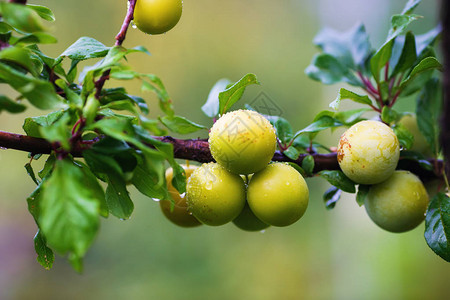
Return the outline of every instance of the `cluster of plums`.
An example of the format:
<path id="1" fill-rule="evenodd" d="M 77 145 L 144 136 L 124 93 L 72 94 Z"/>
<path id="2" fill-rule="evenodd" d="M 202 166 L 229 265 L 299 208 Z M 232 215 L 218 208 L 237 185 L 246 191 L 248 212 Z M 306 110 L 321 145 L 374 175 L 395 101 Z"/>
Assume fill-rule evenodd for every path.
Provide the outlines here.
<path id="1" fill-rule="evenodd" d="M 368 215 L 379 227 L 391 232 L 405 232 L 418 226 L 424 219 L 429 201 L 429 197 L 426 188 L 418 177 L 409 171 L 396 170 L 400 154 L 400 146 L 397 136 L 390 127 L 379 121 L 362 121 L 352 126 L 341 136 L 338 147 L 338 162 L 345 175 L 357 183 L 370 186 L 369 192 L 365 199 L 364 205 Z M 417 127 L 415 118 L 408 117 L 402 121 L 413 124 Z M 416 139 L 416 147 L 423 147 L 424 139 Z"/>
<path id="2" fill-rule="evenodd" d="M 171 202 L 166 200 L 160 202 L 166 216 L 175 223 L 182 226 L 194 226 L 202 224 L 217 226 L 232 222 L 241 229 L 249 231 L 259 231 L 271 226 L 288 226 L 299 220 L 303 215 L 307 207 L 309 199 L 309 191 L 306 183 L 302 175 L 289 165 L 284 163 L 270 163 L 276 148 L 276 135 L 275 130 L 268 120 L 257 112 L 246 110 L 237 110 L 223 115 L 213 126 L 210 131 L 209 142 L 211 153 L 217 163 L 207 163 L 200 166 L 186 166 L 187 186 L 185 197 L 179 194 L 170 183 L 172 171 L 168 170 L 167 179 L 170 193 L 175 200 L 175 209 L 171 211 Z"/>

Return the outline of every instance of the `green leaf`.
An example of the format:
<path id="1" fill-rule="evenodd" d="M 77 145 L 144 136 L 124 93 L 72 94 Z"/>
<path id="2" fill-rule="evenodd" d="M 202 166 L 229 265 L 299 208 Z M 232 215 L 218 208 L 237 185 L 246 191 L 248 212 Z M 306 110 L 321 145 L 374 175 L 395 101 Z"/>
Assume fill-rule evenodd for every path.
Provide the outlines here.
<path id="1" fill-rule="evenodd" d="M 45 29 L 38 14 L 33 9 L 26 5 L 11 3 L 0 2 L 0 12 L 4 21 L 18 30 L 31 33 L 32 32 L 45 31 Z"/>
<path id="2" fill-rule="evenodd" d="M 400 88 L 403 89 L 419 74 L 429 70 L 436 69 L 442 69 L 442 66 L 443 67 L 435 57 L 426 57 L 428 58 L 424 58 L 418 65 L 417 64 L 411 72 L 408 77 L 401 82 Z"/>
<path id="3" fill-rule="evenodd" d="M 315 55 L 310 65 L 306 68 L 305 72 L 307 76 L 314 80 L 319 81 L 325 84 L 332 84 L 344 81 L 352 85 L 361 87 L 362 83 L 358 80 L 348 67 L 343 64 L 333 56 L 329 54 L 324 53 Z"/>
<path id="4" fill-rule="evenodd" d="M 442 89 L 441 85 L 437 79 L 432 79 L 426 83 L 417 99 L 416 113 L 418 126 L 431 148 L 435 155 L 438 151 L 440 130 L 439 129 L 439 120 L 442 109 Z"/>
<path id="5" fill-rule="evenodd" d="M 39 182 L 36 177 L 33 169 L 31 165 L 31 163 L 27 163 L 25 166 L 25 168 L 27 172 L 27 173 L 36 185 L 39 185 Z"/>
<path id="6" fill-rule="evenodd" d="M 180 116 L 175 116 L 171 117 L 169 116 L 165 116 L 159 119 L 171 132 L 182 134 L 187 134 L 196 132 L 199 130 L 204 129 L 208 129 L 208 128 L 202 125 L 200 125 Z"/>
<path id="7" fill-rule="evenodd" d="M 57 111 L 50 113 L 47 115 L 36 117 L 30 117 L 25 119 L 23 126 L 23 128 L 27 135 L 29 136 L 41 138 L 43 137 L 40 131 L 41 126 L 42 127 L 46 127 L 50 126 L 60 119 L 64 113 L 64 111 Z"/>
<path id="8" fill-rule="evenodd" d="M 371 47 L 367 33 L 363 24 L 356 24 L 354 27 L 347 31 L 343 32 L 339 32 L 333 29 L 328 28 L 324 29 L 315 37 L 313 42 L 325 53 L 334 57 L 345 66 L 352 69 L 363 69 L 366 61 L 372 52 Z"/>
<path id="9" fill-rule="evenodd" d="M 23 36 L 17 39 L 14 44 L 39 44 L 37 43 L 44 44 L 52 44 L 57 42 L 57 38 L 52 35 L 48 33 L 44 32 L 37 32 L 33 33 L 30 33 Z"/>
<path id="10" fill-rule="evenodd" d="M 324 115 L 311 124 L 305 128 L 295 133 L 294 137 L 292 138 L 296 139 L 299 135 L 306 133 L 313 133 L 325 130 L 329 128 L 338 127 L 344 125 L 335 119 L 327 115 Z"/>
<path id="11" fill-rule="evenodd" d="M 338 189 L 338 188 L 333 186 L 333 187 L 330 188 L 324 193 L 323 198 L 327 210 L 333 209 L 338 201 L 339 201 L 342 193 L 342 190 Z"/>
<path id="12" fill-rule="evenodd" d="M 27 7 L 31 8 L 33 10 L 42 18 L 47 21 L 53 22 L 54 20 L 55 22 L 55 17 L 52 11 L 48 8 L 44 6 L 39 5 L 27 4 Z"/>
<path id="13" fill-rule="evenodd" d="M 137 96 L 131 95 L 128 94 L 124 88 L 121 87 L 119 88 L 103 89 L 102 92 L 101 96 L 102 96 L 100 100 L 104 103 L 104 101 L 111 102 L 111 101 L 124 100 L 130 100 L 135 103 L 144 114 L 148 114 L 149 110 L 148 106 L 143 98 Z"/>
<path id="14" fill-rule="evenodd" d="M 11 113 L 20 113 L 26 110 L 26 106 L 16 102 L 12 100 L 6 96 L 2 95 L 0 95 L 0 113 L 4 110 Z"/>
<path id="15" fill-rule="evenodd" d="M 338 110 L 341 100 L 349 99 L 357 103 L 368 105 L 372 105 L 372 101 L 370 99 L 367 95 L 359 95 L 344 88 L 341 88 L 337 97 L 329 106 L 335 110 Z"/>
<path id="16" fill-rule="evenodd" d="M 396 135 L 398 139 L 401 146 L 406 149 L 410 149 L 412 146 L 414 142 L 414 137 L 412 133 L 405 127 L 401 124 L 396 124 L 393 128 L 394 132 Z"/>
<path id="17" fill-rule="evenodd" d="M 439 193 L 432 199 L 427 211 L 425 225 L 425 232 L 424 236 L 429 247 L 438 255 L 448 262 L 450 262 L 450 198 L 443 193 Z"/>
<path id="18" fill-rule="evenodd" d="M 71 117 L 69 113 L 65 113 L 55 122 L 51 126 L 43 127 L 39 128 L 41 136 L 51 142 L 59 142 L 64 149 L 69 150 L 71 146 L 70 144 L 71 132 L 69 124 Z"/>
<path id="19" fill-rule="evenodd" d="M 393 45 L 394 43 L 394 39 L 389 39 L 374 55 L 370 60 L 370 66 L 371 72 L 377 83 L 381 82 L 380 81 L 380 72 L 382 68 L 386 66 L 387 62 L 390 60 L 392 52 Z"/>
<path id="20" fill-rule="evenodd" d="M 404 32 L 409 25 L 414 21 L 420 18 L 421 18 L 421 16 L 415 15 L 408 15 L 403 14 L 399 15 L 393 15 L 391 19 L 391 27 L 389 32 L 388 35 L 387 41 L 391 41 Z"/>
<path id="21" fill-rule="evenodd" d="M 403 15 L 407 15 L 412 13 L 419 4 L 420 4 L 421 0 L 409 0 L 406 4 L 401 14 Z"/>
<path id="22" fill-rule="evenodd" d="M 226 113 L 236 102 L 240 100 L 247 86 L 255 84 L 260 84 L 256 77 L 256 75 L 252 74 L 248 74 L 243 77 L 237 82 L 230 87 L 223 91 L 219 93 L 219 113 L 222 115 Z"/>
<path id="23" fill-rule="evenodd" d="M 43 168 L 38 172 L 39 177 L 42 179 L 43 179 L 50 174 L 54 167 L 56 159 L 54 154 L 51 155 L 50 154 L 46 161 Z"/>
<path id="24" fill-rule="evenodd" d="M 308 155 L 303 159 L 302 163 L 302 167 L 308 175 L 311 175 L 313 172 L 315 165 L 314 157 L 312 155 Z"/>
<path id="25" fill-rule="evenodd" d="M 335 113 L 334 116 L 335 119 L 344 125 L 349 126 L 350 126 L 364 119 L 360 118 L 363 114 L 373 110 L 370 108 L 360 108 L 362 109 L 349 110 Z"/>
<path id="26" fill-rule="evenodd" d="M 401 118 L 401 114 L 400 114 L 388 106 L 384 106 L 382 110 L 381 117 L 382 121 L 388 124 L 390 124 L 396 122 Z"/>
<path id="27" fill-rule="evenodd" d="M 398 75 L 396 74 L 402 73 L 408 70 L 412 67 L 415 62 L 417 58 L 416 49 L 416 44 L 414 35 L 410 32 L 408 32 L 405 37 L 402 50 L 397 62 L 392 62 L 392 66 L 395 66 L 390 76 L 392 77 Z M 398 38 L 396 40 L 394 46 L 393 53 L 396 47 Z"/>
<path id="28" fill-rule="evenodd" d="M 48 247 L 47 246 L 47 242 L 44 236 L 41 232 L 42 231 L 38 230 L 34 238 L 34 246 L 36 254 L 38 255 L 36 259 L 37 259 L 38 263 L 47 270 L 50 270 L 52 267 L 55 259 L 53 251 Z"/>
<path id="29" fill-rule="evenodd" d="M 144 156 L 140 159 L 143 161 L 139 163 L 134 171 L 132 181 L 133 185 L 143 194 L 151 198 L 164 200 L 168 198 L 168 194 L 166 186 L 165 177 L 165 166 L 164 162 L 165 160 L 163 156 L 157 157 L 148 157 Z"/>
<path id="30" fill-rule="evenodd" d="M 31 104 L 40 109 L 47 109 L 60 108 L 64 106 L 62 98 L 57 95 L 51 83 L 46 81 L 40 80 L 36 78 L 25 75 L 18 71 L 0 62 L 0 79 L 7 83 L 24 97 L 28 99 Z"/>
<path id="31" fill-rule="evenodd" d="M 40 207 L 39 225 L 46 238 L 49 245 L 61 254 L 72 252 L 79 256 L 83 256 L 91 244 L 98 230 L 99 224 L 99 202 L 103 200 L 97 198 L 99 195 L 90 188 L 86 188 L 86 183 L 89 179 L 78 165 L 75 165 L 70 159 L 66 159 L 56 161 L 54 169 L 49 178 L 44 180 Z M 96 183 L 90 182 L 89 186 L 97 186 L 97 190 L 102 188 Z"/>
<path id="32" fill-rule="evenodd" d="M 364 185 L 360 184 L 358 187 L 358 191 L 356 197 L 356 201 L 357 203 L 360 207 L 364 205 L 365 201 L 366 198 L 370 190 L 370 185 Z"/>
<path id="33" fill-rule="evenodd" d="M 276 131 L 276 134 L 279 140 L 283 143 L 289 143 L 293 136 L 293 130 L 291 124 L 285 119 L 281 117 L 270 117 L 272 118 L 268 118 L 274 127 Z"/>
<path id="34" fill-rule="evenodd" d="M 290 147 L 283 151 L 283 154 L 292 160 L 297 160 L 299 158 L 300 154 L 300 153 L 294 146 L 290 146 Z"/>
<path id="35" fill-rule="evenodd" d="M 64 92 L 65 93 L 65 97 L 72 106 L 76 108 L 82 108 L 84 103 L 83 99 L 81 98 L 79 94 L 78 94 L 70 88 L 69 87 L 65 81 L 61 79 L 57 79 L 55 82 Z"/>
<path id="36" fill-rule="evenodd" d="M 341 190 L 350 193 L 355 193 L 356 191 L 355 187 L 355 183 L 352 181 L 341 171 L 336 170 L 332 171 L 325 170 L 318 173 L 319 176 L 325 179 L 331 184 Z"/>
<path id="37" fill-rule="evenodd" d="M 88 37 L 81 37 L 73 44 L 62 53 L 59 57 L 69 57 L 70 59 L 80 61 L 95 58 L 105 57 L 107 55 L 111 48 L 106 46 L 100 42 L 92 38 Z"/>
<path id="38" fill-rule="evenodd" d="M 209 117 L 213 118 L 217 116 L 219 112 L 219 94 L 224 91 L 231 82 L 229 79 L 219 79 L 221 80 L 217 81 L 211 90 L 205 103 L 201 108 L 204 113 Z"/>
<path id="39" fill-rule="evenodd" d="M 124 179 L 120 176 L 110 172 L 107 176 L 107 181 L 108 185 L 106 191 L 106 201 L 110 212 L 115 216 L 123 220 L 128 219 L 131 215 L 134 209 L 134 205 L 132 201 L 126 188 L 126 183 Z"/>
<path id="40" fill-rule="evenodd" d="M 39 76 L 39 71 L 35 69 L 35 65 L 31 56 L 31 50 L 21 47 L 13 46 L 11 47 L 5 48 L 0 51 L 0 60 L 4 61 L 11 62 L 22 67 L 36 77 Z"/>
<path id="41" fill-rule="evenodd" d="M 416 45 L 417 57 L 422 58 L 422 59 L 426 57 L 429 50 L 434 44 L 441 34 L 442 32 L 442 25 L 440 24 L 434 28 L 427 32 L 421 35 L 417 35 L 415 38 L 416 42 Z"/>
<path id="42" fill-rule="evenodd" d="M 143 75 L 152 82 L 142 81 L 142 91 L 149 91 L 154 92 L 157 96 L 159 100 L 159 105 L 161 110 L 166 114 L 170 116 L 174 116 L 174 110 L 172 101 L 169 96 L 160 78 L 155 75 L 151 74 L 147 74 Z"/>

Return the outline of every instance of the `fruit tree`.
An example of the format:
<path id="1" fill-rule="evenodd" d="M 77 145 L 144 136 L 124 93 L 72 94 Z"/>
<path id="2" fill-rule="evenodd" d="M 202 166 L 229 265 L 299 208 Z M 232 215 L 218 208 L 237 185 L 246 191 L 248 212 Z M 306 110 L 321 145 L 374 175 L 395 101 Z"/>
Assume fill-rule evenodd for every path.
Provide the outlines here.
<path id="1" fill-rule="evenodd" d="M 345 84 L 327 110 L 320 111 L 305 128 L 295 130 L 287 119 L 277 115 L 262 114 L 249 104 L 243 109 L 233 109 L 249 85 L 260 84 L 255 74 L 249 73 L 236 82 L 219 80 L 201 109 L 214 123 L 211 128 L 192 121 L 186 116 L 176 114 L 173 103 L 162 81 L 157 75 L 137 72 L 127 62 L 127 56 L 149 52 L 142 46 L 124 47 L 128 27 L 133 26 L 148 34 L 162 34 L 174 28 L 182 16 L 182 0 L 129 0 L 125 18 L 113 46 L 107 46 L 90 37 L 79 38 L 56 58 L 41 52 L 40 44 L 55 44 L 56 40 L 46 29 L 45 23 L 54 21 L 53 12 L 45 6 L 28 4 L 26 0 L 0 1 L 0 82 L 14 90 L 15 96 L 0 95 L 0 113 L 21 113 L 31 106 L 52 112 L 39 116 L 28 116 L 23 123 L 24 134 L 0 131 L 0 147 L 27 152 L 29 159 L 24 168 L 37 186 L 26 201 L 38 228 L 34 241 L 38 263 L 50 270 L 54 260 L 54 252 L 67 257 L 74 269 L 81 270 L 83 257 L 91 245 L 99 229 L 100 218 L 112 216 L 125 220 L 132 215 L 134 206 L 127 187 L 132 184 L 141 194 L 160 201 L 162 213 L 175 224 L 183 227 L 218 226 L 232 222 L 240 229 L 254 231 L 291 225 L 308 213 L 307 206 L 311 200 L 307 183 L 308 177 L 321 177 L 332 186 L 322 194 L 325 207 L 330 210 L 337 204 L 343 192 L 354 194 L 358 204 L 365 207 L 369 218 L 382 229 L 392 232 L 405 232 L 425 223 L 425 241 L 434 252 L 446 261 L 450 261 L 450 205 L 448 176 L 450 169 L 450 79 L 448 63 L 450 59 L 449 4 L 442 0 L 443 23 L 418 36 L 408 29 L 409 25 L 421 17 L 413 13 L 421 0 L 408 0 L 402 12 L 392 16 L 387 39 L 378 47 L 371 46 L 364 25 L 358 25 L 345 32 L 322 30 L 313 41 L 319 50 L 304 73 L 311 79 L 326 84 Z M 130 94 L 122 85 L 112 86 L 122 81 L 138 81 L 143 91 L 156 93 L 161 114 L 157 119 L 149 117 L 149 105 L 142 97 Z M 316 138 L 322 131 L 346 128 L 339 141 L 319 142 Z M 416 114 L 402 112 L 396 104 L 402 101 L 417 101 Z M 197 139 L 175 138 L 169 134 L 188 135 L 200 130 L 210 133 Z M 343 100 L 358 103 L 359 109 L 342 110 L 339 105 Z M 445 65 L 440 63 L 436 50 L 442 36 Z M 42 170 L 34 171 L 33 161 L 46 159 Z M 437 186 L 433 191 L 425 189 L 431 182 Z"/>

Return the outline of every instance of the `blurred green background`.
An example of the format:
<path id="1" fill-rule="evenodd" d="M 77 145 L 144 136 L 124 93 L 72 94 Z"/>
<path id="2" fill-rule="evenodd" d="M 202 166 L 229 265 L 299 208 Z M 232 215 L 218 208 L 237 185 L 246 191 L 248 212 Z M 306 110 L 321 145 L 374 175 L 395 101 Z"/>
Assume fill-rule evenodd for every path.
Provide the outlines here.
<path id="1" fill-rule="evenodd" d="M 85 260 L 85 270 L 81 275 L 74 272 L 63 258 L 57 257 L 53 270 L 46 271 L 36 262 L 32 239 L 37 228 L 28 212 L 25 199 L 34 188 L 23 167 L 27 160 L 27 153 L 0 149 L 0 299 L 281 299 L 447 299 L 450 292 L 450 265 L 431 252 L 423 238 L 424 225 L 408 233 L 392 234 L 377 228 L 368 218 L 363 208 L 358 207 L 352 195 L 345 195 L 333 211 L 326 211 L 321 196 L 328 187 L 322 180 L 308 179 L 311 193 L 310 204 L 305 216 L 297 223 L 287 228 L 271 228 L 262 233 L 248 233 L 239 230 L 231 224 L 219 227 L 179 228 L 167 221 L 160 211 L 157 203 L 131 190 L 136 207 L 131 220 L 120 221 L 112 217 L 103 221 L 100 232 Z M 313 36 L 325 25 L 344 30 L 361 21 L 365 23 L 374 45 L 380 45 L 388 29 L 390 14 L 400 12 L 405 1 L 315 0 L 194 0 L 184 0 L 184 11 L 180 24 L 166 35 L 149 36 L 131 28 L 124 45 L 128 48 L 143 44 L 153 53 L 151 57 L 140 54 L 130 56 L 129 63 L 139 71 L 156 74 L 161 77 L 174 101 L 177 113 L 208 126 L 212 123 L 200 110 L 214 82 L 223 77 L 236 80 L 247 73 L 256 73 L 262 86 L 249 87 L 244 96 L 244 102 L 251 103 L 262 91 L 280 107 L 283 116 L 292 122 L 296 129 L 303 128 L 334 99 L 340 86 L 324 87 L 306 77 L 303 71 L 316 51 L 312 43 Z M 60 43 L 43 47 L 49 55 L 56 56 L 81 36 L 90 36 L 111 46 L 124 18 L 127 1 L 91 0 L 66 1 L 56 0 L 31 1 L 54 9 L 57 19 L 51 26 Z M 423 1 L 417 12 L 425 17 L 412 27 L 418 34 L 430 29 L 438 22 L 438 0 Z M 0 114 L 0 129 L 20 133 L 24 117 L 43 113 L 29 108 L 23 115 Z M 337 144 L 339 132 L 322 136 L 329 146 Z M 141 94 L 137 84 L 128 84 L 130 92 Z M 153 107 L 157 101 L 150 95 L 144 94 Z M 413 103 L 401 103 L 404 109 L 413 110 Z M 11 93 L 6 87 L 0 86 L 1 93 Z M 158 116 L 156 108 L 150 115 Z"/>

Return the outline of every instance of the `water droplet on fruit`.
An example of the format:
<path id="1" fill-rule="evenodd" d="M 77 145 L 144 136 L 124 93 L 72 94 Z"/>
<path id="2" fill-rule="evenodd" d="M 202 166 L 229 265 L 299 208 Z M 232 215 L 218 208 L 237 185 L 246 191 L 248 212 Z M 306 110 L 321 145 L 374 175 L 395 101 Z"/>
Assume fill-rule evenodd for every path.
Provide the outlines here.
<path id="1" fill-rule="evenodd" d="M 260 233 L 263 234 L 267 231 L 265 230 L 261 230 Z"/>
<path id="2" fill-rule="evenodd" d="M 161 200 L 157 198 L 152 198 L 153 201 L 158 202 Z"/>

